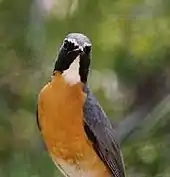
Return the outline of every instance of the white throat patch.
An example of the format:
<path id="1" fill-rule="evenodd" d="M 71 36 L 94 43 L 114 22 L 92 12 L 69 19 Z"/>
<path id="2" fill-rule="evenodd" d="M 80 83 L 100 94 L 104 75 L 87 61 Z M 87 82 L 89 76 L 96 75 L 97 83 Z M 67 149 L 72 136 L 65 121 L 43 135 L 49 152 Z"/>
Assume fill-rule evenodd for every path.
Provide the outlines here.
<path id="1" fill-rule="evenodd" d="M 79 64 L 80 58 L 79 55 L 71 64 L 69 68 L 62 73 L 62 77 L 63 76 L 65 81 L 70 85 L 74 85 L 80 82 L 79 68 Z"/>

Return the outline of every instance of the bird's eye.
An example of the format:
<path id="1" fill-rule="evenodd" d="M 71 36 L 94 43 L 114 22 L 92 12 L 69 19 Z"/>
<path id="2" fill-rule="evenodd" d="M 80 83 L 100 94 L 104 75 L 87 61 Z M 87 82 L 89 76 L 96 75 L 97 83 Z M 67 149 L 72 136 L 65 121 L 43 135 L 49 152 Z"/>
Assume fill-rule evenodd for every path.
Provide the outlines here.
<path id="1" fill-rule="evenodd" d="M 63 46 L 64 48 L 68 48 L 69 42 L 67 38 L 66 38 L 63 43 Z"/>
<path id="2" fill-rule="evenodd" d="M 84 52 L 88 54 L 89 52 L 90 54 L 91 49 L 91 45 L 89 44 L 87 45 L 85 45 L 84 48 Z"/>

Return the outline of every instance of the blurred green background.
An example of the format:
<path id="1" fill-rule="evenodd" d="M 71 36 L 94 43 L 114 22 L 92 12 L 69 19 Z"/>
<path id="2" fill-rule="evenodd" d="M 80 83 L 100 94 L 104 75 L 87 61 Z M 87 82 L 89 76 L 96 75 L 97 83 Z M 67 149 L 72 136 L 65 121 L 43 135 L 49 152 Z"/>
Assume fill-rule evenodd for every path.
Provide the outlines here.
<path id="1" fill-rule="evenodd" d="M 138 120 L 139 127 L 137 131 L 133 130 L 129 137 L 126 127 L 119 128 L 120 132 L 126 131 L 122 142 L 122 148 L 125 160 L 126 169 L 128 177 L 170 177 L 170 136 L 169 101 L 168 97 L 170 73 L 169 67 L 170 47 L 170 0 L 33 0 L 0 0 L 0 177 L 57 177 L 61 176 L 49 157 L 43 145 L 36 123 L 35 112 L 37 97 L 39 90 L 50 78 L 58 48 L 67 33 L 72 32 L 79 32 L 83 33 L 89 37 L 93 44 L 93 49 L 91 71 L 89 79 L 89 83 L 93 91 L 108 115 L 115 123 L 115 128 L 119 122 L 124 122 L 126 117 L 140 108 L 147 107 L 147 113 L 140 117 L 142 121 L 147 114 L 151 115 L 143 122 Z M 150 114 L 151 108 L 155 108 L 155 112 Z"/>

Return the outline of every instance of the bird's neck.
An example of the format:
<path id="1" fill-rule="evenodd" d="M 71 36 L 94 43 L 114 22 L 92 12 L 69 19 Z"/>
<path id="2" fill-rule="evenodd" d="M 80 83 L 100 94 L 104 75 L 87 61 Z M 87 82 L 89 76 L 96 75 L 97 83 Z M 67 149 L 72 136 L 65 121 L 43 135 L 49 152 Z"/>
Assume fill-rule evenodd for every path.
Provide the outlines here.
<path id="1" fill-rule="evenodd" d="M 63 71 L 62 75 L 66 83 L 70 85 L 74 85 L 81 82 L 81 78 L 79 73 L 80 63 L 80 57 L 78 56 L 71 64 L 69 68 L 67 70 Z"/>
<path id="2" fill-rule="evenodd" d="M 53 72 L 53 74 L 54 76 L 56 72 L 61 74 L 67 84 L 68 83 L 70 85 L 74 85 L 78 83 L 81 83 L 86 84 L 87 82 L 88 75 L 89 71 L 90 60 L 82 57 L 78 56 L 70 65 L 67 70 L 62 70 L 62 66 L 61 61 L 60 63 L 57 59 L 55 66 L 55 68 Z"/>

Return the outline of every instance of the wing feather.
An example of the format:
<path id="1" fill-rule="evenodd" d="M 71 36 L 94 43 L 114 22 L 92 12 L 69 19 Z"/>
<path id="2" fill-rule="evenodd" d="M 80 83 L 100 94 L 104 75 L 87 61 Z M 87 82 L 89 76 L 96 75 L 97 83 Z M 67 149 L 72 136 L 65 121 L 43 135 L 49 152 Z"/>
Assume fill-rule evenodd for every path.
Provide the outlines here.
<path id="1" fill-rule="evenodd" d="M 109 121 L 106 115 L 95 98 L 86 87 L 86 91 L 87 96 L 86 101 L 84 107 L 84 128 L 87 135 L 90 140 L 93 144 L 93 146 L 96 152 L 101 159 L 107 166 L 110 171 L 112 176 L 115 177 L 125 177 L 125 173 L 123 160 L 120 148 L 118 143 L 117 142 L 116 138 L 116 134 Z"/>

